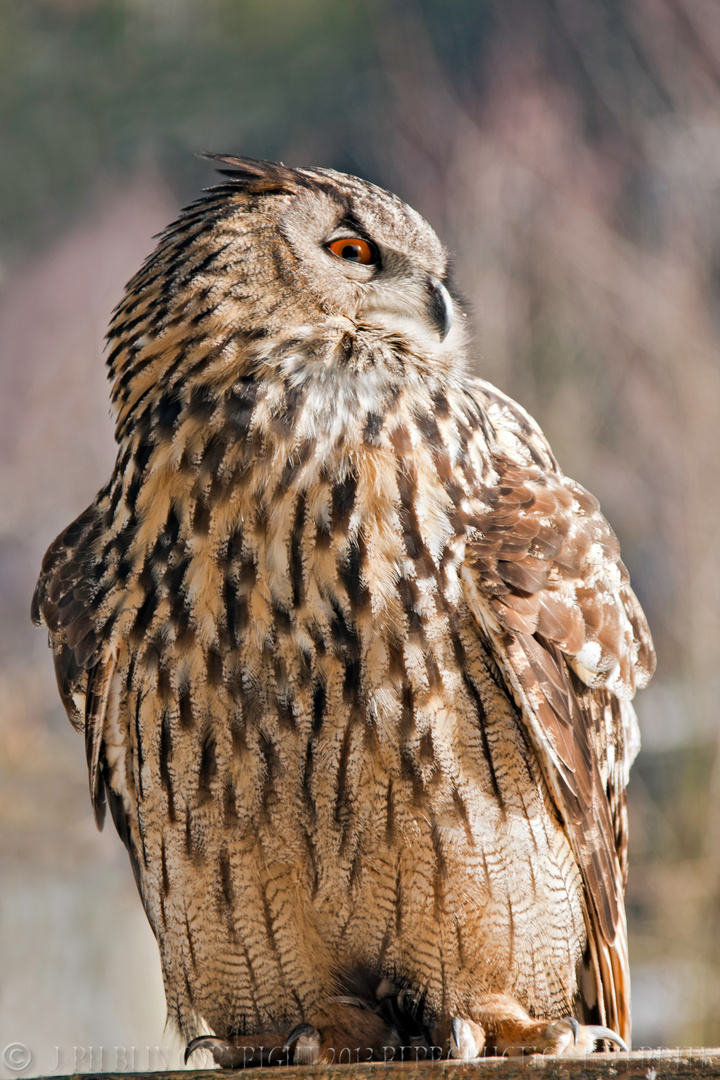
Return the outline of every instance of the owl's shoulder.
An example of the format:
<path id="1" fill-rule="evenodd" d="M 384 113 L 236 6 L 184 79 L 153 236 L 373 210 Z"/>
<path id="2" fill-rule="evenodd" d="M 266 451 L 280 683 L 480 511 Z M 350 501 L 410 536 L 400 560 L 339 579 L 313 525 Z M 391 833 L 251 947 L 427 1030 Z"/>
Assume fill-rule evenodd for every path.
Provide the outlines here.
<path id="1" fill-rule="evenodd" d="M 562 475 L 560 467 L 542 430 L 533 417 L 516 401 L 489 382 L 478 378 L 468 378 L 462 391 L 482 414 L 490 451 L 509 460 L 519 466 L 536 466 L 551 473 Z"/>

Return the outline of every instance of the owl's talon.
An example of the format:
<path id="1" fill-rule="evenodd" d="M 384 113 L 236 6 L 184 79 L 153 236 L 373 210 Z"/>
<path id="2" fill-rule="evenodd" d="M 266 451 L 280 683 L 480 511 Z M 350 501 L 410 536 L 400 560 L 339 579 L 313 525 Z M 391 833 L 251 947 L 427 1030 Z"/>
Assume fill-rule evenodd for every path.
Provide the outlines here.
<path id="1" fill-rule="evenodd" d="M 293 1059 L 295 1065 L 310 1065 L 319 1063 L 321 1055 L 321 1035 L 315 1027 L 307 1023 L 300 1023 L 293 1028 L 283 1043 L 283 1050 L 288 1051 L 294 1046 L 294 1055 Z"/>
<path id="2" fill-rule="evenodd" d="M 283 1046 L 282 1035 L 275 1032 L 269 1032 L 232 1036 L 227 1038 L 205 1035 L 194 1038 L 186 1047 L 184 1058 L 186 1066 L 191 1055 L 198 1050 L 206 1050 L 210 1052 L 216 1065 L 223 1069 L 234 1069 L 285 1064 L 290 1064 L 289 1046 L 291 1042 L 299 1033 L 298 1028 L 304 1026 L 299 1024 Z"/>
<path id="3" fill-rule="evenodd" d="M 485 1042 L 485 1034 L 483 1028 L 474 1022 L 455 1016 L 451 1021 L 450 1057 L 454 1059 L 468 1062 L 477 1060 Z"/>
<path id="4" fill-rule="evenodd" d="M 202 1049 L 206 1049 L 212 1052 L 213 1048 L 223 1041 L 215 1037 L 202 1036 L 192 1039 L 187 1045 L 184 1054 L 184 1064 L 187 1065 L 190 1056 L 198 1050 Z"/>
<path id="5" fill-rule="evenodd" d="M 605 1027 L 593 1025 L 580 1025 L 575 1017 L 567 1017 L 553 1022 L 531 1021 L 521 1026 L 513 1024 L 494 1040 L 497 1050 L 504 1055 L 517 1056 L 536 1053 L 557 1056 L 581 1056 L 593 1053 L 596 1041 L 604 1039 L 614 1043 L 622 1050 L 627 1052 L 628 1048 L 623 1039 L 616 1033 Z"/>
<path id="6" fill-rule="evenodd" d="M 612 1030 L 605 1027 L 593 1025 L 587 1025 L 584 1029 L 587 1033 L 593 1037 L 594 1041 L 603 1040 L 615 1043 L 623 1052 L 629 1052 L 629 1048 L 622 1038 Z"/>
<path id="7" fill-rule="evenodd" d="M 184 1062 L 186 1066 L 191 1055 L 199 1050 L 207 1050 L 211 1053 L 216 1064 L 224 1068 L 235 1068 L 245 1064 L 245 1054 L 240 1052 L 247 1050 L 247 1047 L 239 1047 L 231 1041 L 214 1036 L 199 1036 L 190 1041 L 186 1047 L 184 1054 Z"/>

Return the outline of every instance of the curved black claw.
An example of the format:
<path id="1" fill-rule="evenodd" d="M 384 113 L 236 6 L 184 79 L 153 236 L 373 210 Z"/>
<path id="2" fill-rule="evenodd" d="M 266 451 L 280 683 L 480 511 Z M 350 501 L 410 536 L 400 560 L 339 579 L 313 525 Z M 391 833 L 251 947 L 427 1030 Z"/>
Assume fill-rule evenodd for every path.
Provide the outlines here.
<path id="1" fill-rule="evenodd" d="M 287 1051 L 294 1046 L 293 1060 L 295 1065 L 317 1064 L 320 1057 L 320 1034 L 315 1027 L 307 1023 L 300 1023 L 294 1027 L 288 1035 L 283 1045 L 283 1050 Z"/>
<path id="2" fill-rule="evenodd" d="M 214 1036 L 200 1036 L 191 1040 L 186 1047 L 184 1054 L 184 1062 L 186 1066 L 190 1057 L 195 1051 L 202 1049 L 206 1049 L 211 1052 L 215 1049 L 222 1049 L 227 1048 L 227 1043 L 223 1040 Z"/>

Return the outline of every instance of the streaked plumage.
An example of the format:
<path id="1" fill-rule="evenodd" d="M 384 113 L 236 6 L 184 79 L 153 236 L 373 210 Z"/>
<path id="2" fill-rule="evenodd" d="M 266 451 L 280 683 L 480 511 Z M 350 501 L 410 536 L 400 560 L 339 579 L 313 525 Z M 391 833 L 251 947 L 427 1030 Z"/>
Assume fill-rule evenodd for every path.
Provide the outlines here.
<path id="1" fill-rule="evenodd" d="M 447 256 L 427 223 L 392 195 L 340 173 L 226 158 L 236 170 L 167 229 L 115 312 L 109 335 L 119 460 L 108 486 L 47 551 L 34 602 L 34 618 L 48 625 L 61 693 L 72 722 L 85 733 L 93 804 L 101 825 L 107 798 L 160 948 L 170 1015 L 189 1038 L 206 1026 L 224 1040 L 315 1024 L 326 1043 L 344 1016 L 374 1046 L 392 1037 L 393 1023 L 377 1020 L 390 980 L 423 998 L 418 1020 L 429 1037 L 451 1046 L 451 1017 L 482 1024 L 489 1046 L 518 1041 L 523 1012 L 550 1022 L 572 1015 L 629 1036 L 629 988 L 623 903 L 627 842 L 624 788 L 639 739 L 630 697 L 653 671 L 652 644 L 612 533 L 592 496 L 562 474 L 539 428 L 515 402 L 465 372 L 462 318 L 440 328 Z M 380 250 L 380 266 L 345 265 L 326 245 L 340 235 L 367 237 Z M 560 1051 L 569 1040 L 567 1024 L 541 1043 Z"/>

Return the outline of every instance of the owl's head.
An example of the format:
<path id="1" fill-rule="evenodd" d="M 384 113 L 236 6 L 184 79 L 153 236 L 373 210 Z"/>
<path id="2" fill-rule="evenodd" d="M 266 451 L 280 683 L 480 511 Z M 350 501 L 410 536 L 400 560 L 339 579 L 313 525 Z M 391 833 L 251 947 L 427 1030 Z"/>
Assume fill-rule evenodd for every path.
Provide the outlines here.
<path id="1" fill-rule="evenodd" d="M 261 160 L 211 155 L 229 168 L 220 170 L 226 179 L 189 208 L 162 235 L 157 248 L 131 282 L 111 324 L 109 362 L 121 429 L 140 399 L 164 390 L 184 371 L 202 375 L 217 387 L 249 372 L 304 380 L 333 364 L 345 379 L 370 368 L 404 373 L 407 365 L 430 377 L 443 377 L 461 364 L 464 353 L 464 314 L 448 280 L 448 255 L 432 229 L 419 214 L 392 194 L 358 178 L 322 168 L 293 168 Z"/>

